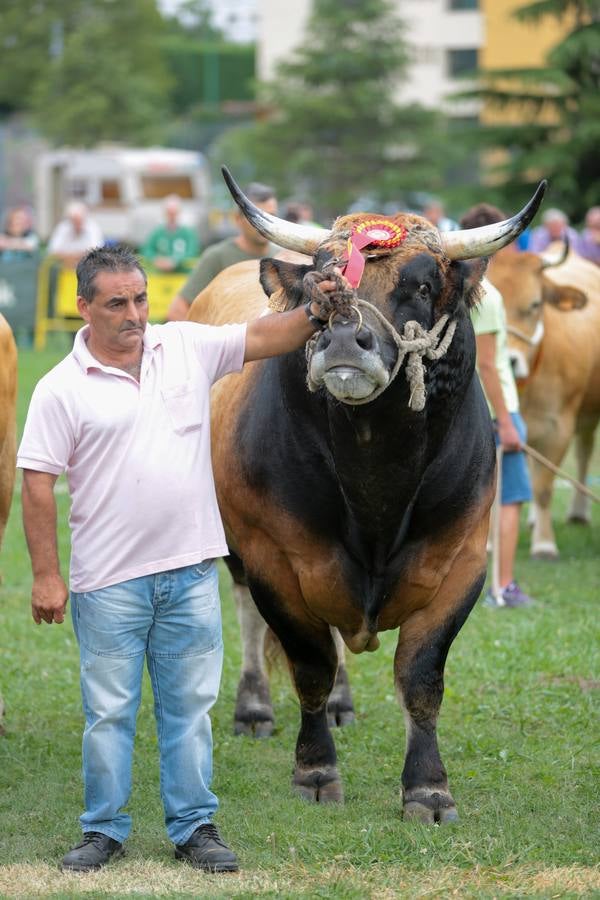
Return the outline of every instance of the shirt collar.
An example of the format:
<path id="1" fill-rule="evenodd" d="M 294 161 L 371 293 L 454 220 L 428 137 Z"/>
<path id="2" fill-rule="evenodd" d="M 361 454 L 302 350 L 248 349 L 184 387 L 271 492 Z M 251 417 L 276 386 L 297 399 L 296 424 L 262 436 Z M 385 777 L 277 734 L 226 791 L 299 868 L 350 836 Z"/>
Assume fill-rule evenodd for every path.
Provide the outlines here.
<path id="1" fill-rule="evenodd" d="M 77 331 L 73 346 L 72 354 L 74 358 L 83 370 L 87 373 L 91 369 L 100 369 L 106 371 L 110 370 L 115 367 L 108 366 L 98 361 L 90 352 L 87 345 L 90 328 L 87 324 Z M 148 323 L 147 324 L 143 336 L 143 352 L 152 351 L 161 344 L 160 333 L 160 329 Z"/>

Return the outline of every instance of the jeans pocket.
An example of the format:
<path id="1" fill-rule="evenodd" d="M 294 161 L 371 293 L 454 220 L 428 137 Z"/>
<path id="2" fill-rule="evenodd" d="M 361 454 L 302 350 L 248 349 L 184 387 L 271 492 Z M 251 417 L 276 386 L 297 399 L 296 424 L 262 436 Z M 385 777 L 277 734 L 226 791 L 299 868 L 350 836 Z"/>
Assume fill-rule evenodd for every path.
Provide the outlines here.
<path id="1" fill-rule="evenodd" d="M 192 576 L 196 578 L 204 578 L 211 570 L 215 564 L 215 560 L 212 558 L 208 558 L 197 564 L 195 564 L 190 567 Z"/>

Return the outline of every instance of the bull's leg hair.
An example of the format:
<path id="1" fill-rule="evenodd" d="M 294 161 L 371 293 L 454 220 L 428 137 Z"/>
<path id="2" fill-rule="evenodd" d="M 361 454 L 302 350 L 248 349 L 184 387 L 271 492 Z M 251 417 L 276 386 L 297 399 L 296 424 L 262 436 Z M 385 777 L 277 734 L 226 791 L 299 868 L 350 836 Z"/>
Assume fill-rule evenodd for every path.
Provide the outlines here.
<path id="1" fill-rule="evenodd" d="M 423 629 L 423 609 L 414 615 L 401 626 L 394 667 L 396 686 L 404 709 L 407 739 L 407 747 L 402 779 L 403 808 L 404 818 L 430 823 L 448 823 L 458 819 L 456 807 L 448 786 L 447 775 L 439 753 L 436 730 L 437 719 L 443 696 L 444 682 L 444 666 L 450 646 L 480 594 L 485 580 L 484 572 L 470 588 L 466 596 L 447 619 L 432 632 Z"/>
<path id="2" fill-rule="evenodd" d="M 251 593 L 262 615 L 279 639 L 287 656 L 301 708 L 301 724 L 296 746 L 296 761 L 292 781 L 293 789 L 305 799 L 318 802 L 343 802 L 343 790 L 337 767 L 336 750 L 327 719 L 327 700 L 333 688 L 337 666 L 337 653 L 330 629 L 326 624 L 319 625 L 293 617 L 285 610 L 269 588 L 259 581 L 248 579 Z"/>
<path id="3" fill-rule="evenodd" d="M 338 666 L 334 686 L 329 698 L 327 706 L 328 723 L 330 727 L 342 726 L 355 722 L 355 715 L 351 691 L 345 663 L 345 645 L 339 631 L 332 627 L 331 631 L 337 652 Z"/>

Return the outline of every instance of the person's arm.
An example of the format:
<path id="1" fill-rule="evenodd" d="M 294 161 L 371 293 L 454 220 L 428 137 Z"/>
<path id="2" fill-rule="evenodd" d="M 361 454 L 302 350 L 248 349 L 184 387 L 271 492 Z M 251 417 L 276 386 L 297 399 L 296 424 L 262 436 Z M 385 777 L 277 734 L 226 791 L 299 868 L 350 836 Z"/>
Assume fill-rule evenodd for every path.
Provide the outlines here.
<path id="1" fill-rule="evenodd" d="M 197 296 L 223 268 L 217 258 L 215 249 L 209 248 L 202 255 L 178 294 L 174 298 L 167 312 L 167 321 L 180 321 L 186 319 L 192 302 Z"/>
<path id="2" fill-rule="evenodd" d="M 31 603 L 33 620 L 38 624 L 43 620 L 49 624 L 63 622 L 68 596 L 68 589 L 61 575 L 57 542 L 57 515 L 54 488 L 57 476 L 50 473 L 24 469 L 23 474 L 22 501 L 24 528 L 33 572 L 32 599 Z"/>
<path id="3" fill-rule="evenodd" d="M 501 444 L 504 450 L 509 452 L 521 449 L 521 441 L 505 403 L 502 388 L 496 366 L 496 333 L 491 333 L 476 334 L 477 362 L 480 377 L 487 397 L 493 409 L 497 423 L 498 435 Z"/>

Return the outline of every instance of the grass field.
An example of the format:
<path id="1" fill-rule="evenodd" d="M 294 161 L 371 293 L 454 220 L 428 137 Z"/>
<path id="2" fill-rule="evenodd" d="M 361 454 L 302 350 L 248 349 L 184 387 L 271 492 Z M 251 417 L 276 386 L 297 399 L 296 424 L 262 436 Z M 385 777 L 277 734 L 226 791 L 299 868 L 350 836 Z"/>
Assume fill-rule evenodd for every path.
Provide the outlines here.
<path id="1" fill-rule="evenodd" d="M 29 609 L 30 575 L 17 493 L 0 561 L 3 577 L 0 608 L 0 688 L 6 704 L 5 735 L 0 738 L 0 896 L 106 897 L 110 896 L 326 898 L 459 897 L 600 897 L 598 722 L 599 665 L 600 511 L 596 506 L 592 529 L 563 525 L 568 492 L 559 488 L 555 502 L 561 562 L 553 564 L 529 561 L 524 527 L 517 560 L 520 581 L 539 600 L 534 609 L 496 611 L 477 606 L 453 646 L 446 669 L 446 692 L 439 725 L 440 745 L 462 821 L 456 826 L 431 828 L 401 821 L 399 787 L 404 748 L 403 720 L 393 695 L 392 668 L 395 634 L 384 634 L 380 651 L 348 659 L 358 722 L 335 734 L 346 797 L 344 807 L 306 805 L 291 795 L 290 782 L 299 708 L 284 672 L 275 672 L 272 686 L 278 727 L 267 743 L 233 737 L 231 727 L 239 661 L 239 640 L 227 574 L 222 579 L 226 657 L 222 692 L 213 716 L 215 743 L 215 789 L 222 803 L 217 822 L 240 858 L 242 871 L 236 876 L 205 876 L 175 862 L 162 823 L 151 693 L 147 682 L 138 725 L 131 811 L 135 822 L 125 859 L 92 876 L 61 875 L 56 864 L 79 835 L 81 717 L 77 649 L 69 619 L 63 626 L 34 626 Z M 19 419 L 21 425 L 34 382 L 64 353 L 21 351 Z M 66 574 L 68 557 L 67 496 L 59 481 L 60 545 Z M 600 457 L 597 451 L 593 475 L 600 475 Z"/>

